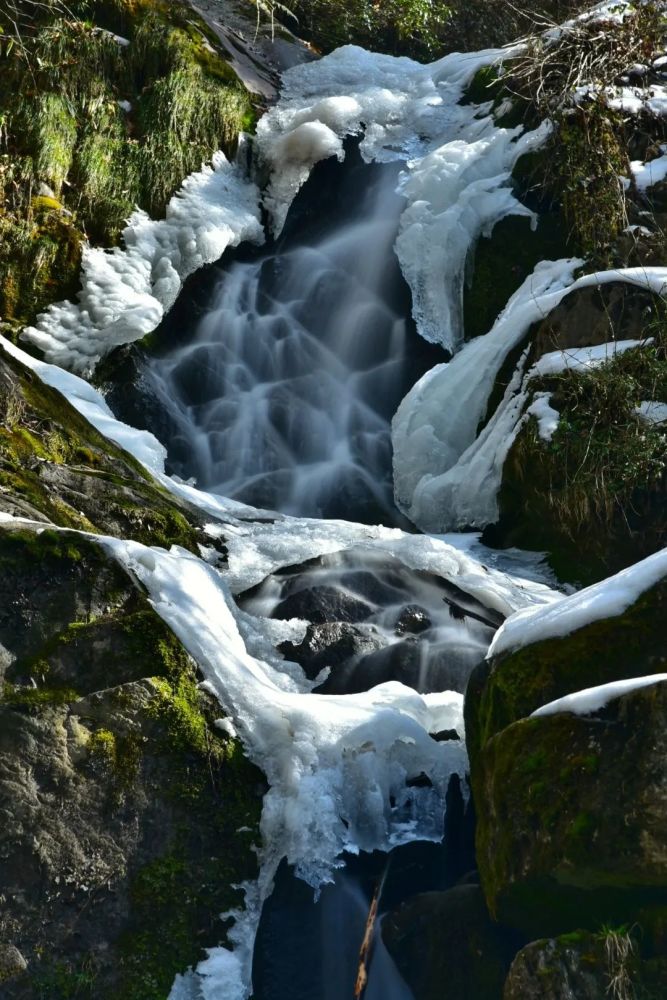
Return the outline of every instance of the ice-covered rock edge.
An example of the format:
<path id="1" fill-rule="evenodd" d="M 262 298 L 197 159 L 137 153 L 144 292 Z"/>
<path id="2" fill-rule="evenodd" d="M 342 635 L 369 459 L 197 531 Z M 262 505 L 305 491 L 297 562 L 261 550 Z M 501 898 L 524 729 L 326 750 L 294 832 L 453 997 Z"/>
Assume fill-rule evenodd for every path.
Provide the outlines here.
<path id="1" fill-rule="evenodd" d="M 122 235 L 124 247 L 107 250 L 85 246 L 83 250 L 80 291 L 77 302 L 65 301 L 51 306 L 37 318 L 35 325 L 24 330 L 21 338 L 41 350 L 48 361 L 84 375 L 90 374 L 99 360 L 117 346 L 135 341 L 153 331 L 173 304 L 186 277 L 203 265 L 219 259 L 227 248 L 245 241 L 261 244 L 265 238 L 260 220 L 259 191 L 221 152 L 217 152 L 209 165 L 186 178 L 177 194 L 169 201 L 164 220 L 153 220 L 142 210 L 134 211 Z"/>

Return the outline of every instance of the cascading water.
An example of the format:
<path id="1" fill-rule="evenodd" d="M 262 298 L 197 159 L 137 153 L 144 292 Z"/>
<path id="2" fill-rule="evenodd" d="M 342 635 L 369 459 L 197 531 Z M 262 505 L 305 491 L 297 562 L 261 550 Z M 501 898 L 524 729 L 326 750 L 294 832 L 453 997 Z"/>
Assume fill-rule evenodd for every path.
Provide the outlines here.
<path id="1" fill-rule="evenodd" d="M 100 540 L 144 588 L 158 613 L 184 644 L 225 712 L 224 731 L 241 736 L 247 754 L 267 775 L 258 849 L 260 870 L 224 946 L 174 983 L 171 1000 L 245 1000 L 251 991 L 254 940 L 281 864 L 315 891 L 334 881 L 340 888 L 355 955 L 359 897 L 339 874 L 345 858 L 406 849 L 419 841 L 440 844 L 456 786 L 462 814 L 465 766 L 461 688 L 499 619 L 521 608 L 558 599 L 550 588 L 524 578 L 533 560 L 492 568 L 470 541 L 402 533 L 391 500 L 389 421 L 405 393 L 445 355 L 416 335 L 406 284 L 392 249 L 395 238 L 421 334 L 453 351 L 460 343 L 460 293 L 465 257 L 480 232 L 508 213 L 528 214 L 511 192 L 508 177 L 517 158 L 545 137 L 496 127 L 489 107 L 458 103 L 476 68 L 502 60 L 509 50 L 449 56 L 429 67 L 348 47 L 286 75 L 283 99 L 259 123 L 254 147 L 271 175 L 264 199 L 277 230 L 288 216 L 282 236 L 268 254 L 246 252 L 200 275 L 217 286 L 194 323 L 189 284 L 155 338 L 162 353 L 146 363 L 134 385 L 144 397 L 123 407 L 126 384 L 107 397 L 116 411 L 156 432 L 168 451 L 172 478 L 164 473 L 165 448 L 151 435 L 119 423 L 91 385 L 50 365 L 22 356 L 44 381 L 59 388 L 100 431 L 130 450 L 168 490 L 205 512 L 210 543 L 198 555 L 109 538 Z M 234 168 L 220 164 L 173 202 L 164 228 L 137 216 L 126 237 L 132 245 L 126 254 L 102 255 L 104 282 L 90 265 L 81 306 L 53 309 L 30 336 L 57 362 L 65 358 L 82 370 L 100 353 L 100 338 L 121 344 L 147 333 L 183 276 L 233 238 L 260 239 L 256 188 Z M 344 138 L 361 133 L 360 156 L 379 161 L 356 176 L 331 211 L 303 204 L 307 191 L 331 199 L 333 175 L 352 166 Z M 366 997 L 405 1000 L 401 989 L 390 993 L 381 977 L 389 970 L 380 946 Z M 416 429 L 420 455 L 438 444 L 427 425 Z M 194 196 L 202 225 L 180 226 Z M 289 973 L 282 996 L 270 987 L 257 1000 L 291 1000 Z M 273 514 L 228 501 L 228 495 L 281 511 Z M 205 196 L 215 199 L 215 224 L 207 227 Z M 401 163 L 408 175 L 400 197 L 394 193 Z M 93 312 L 90 305 L 108 287 L 114 293 Z M 270 947 L 287 950 L 295 942 L 279 935 Z M 267 981 L 258 953 L 254 971 L 259 984 Z M 344 515 L 349 521 L 304 519 Z M 195 476 L 199 490 L 181 480 Z"/>
<path id="2" fill-rule="evenodd" d="M 249 262 L 237 262 L 215 275 L 216 285 L 189 341 L 150 362 L 143 376 L 160 409 L 168 414 L 171 428 L 168 444 L 171 467 L 182 478 L 194 477 L 200 487 L 261 507 L 303 516 L 339 517 L 395 523 L 399 519 L 393 504 L 390 423 L 396 407 L 418 374 L 410 357 L 409 324 L 402 277 L 392 252 L 404 199 L 397 194 L 398 164 L 372 169 L 359 164 L 338 169 L 347 176 L 345 207 L 327 227 L 304 244 L 277 247 L 274 253 Z"/>

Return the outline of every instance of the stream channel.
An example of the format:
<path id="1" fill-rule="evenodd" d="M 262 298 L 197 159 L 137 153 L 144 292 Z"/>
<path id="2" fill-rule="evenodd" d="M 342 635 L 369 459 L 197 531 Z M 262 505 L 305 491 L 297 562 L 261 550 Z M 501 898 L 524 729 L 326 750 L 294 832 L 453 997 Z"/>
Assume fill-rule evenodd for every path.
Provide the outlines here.
<path id="1" fill-rule="evenodd" d="M 192 277 L 157 333 L 158 351 L 140 362 L 139 397 L 119 393 L 110 400 L 117 415 L 153 431 L 168 449 L 168 471 L 210 492 L 283 514 L 385 525 L 416 532 L 393 504 L 390 421 L 404 395 L 427 370 L 448 358 L 444 351 L 420 338 L 411 317 L 411 296 L 392 250 L 405 200 L 396 192 L 402 163 L 363 164 L 355 140 L 347 140 L 344 164 L 332 159 L 318 165 L 294 202 L 279 240 L 259 250 L 240 248 Z M 309 624 L 304 640 L 279 646 L 285 658 L 300 665 L 321 696 L 356 694 L 388 681 L 399 681 L 421 694 L 446 691 L 464 692 L 469 673 L 483 657 L 502 616 L 437 575 L 408 568 L 391 555 L 351 549 L 280 570 L 236 598 L 243 612 L 271 619 L 305 619 Z M 450 887 L 475 867 L 467 793 L 458 775 L 453 774 L 436 828 L 420 821 L 420 797 L 431 783 L 427 774 L 409 780 L 400 801 L 391 801 L 395 824 L 403 831 L 391 852 L 367 851 L 344 855 L 334 880 L 316 894 L 284 861 L 278 866 L 273 893 L 264 903 L 255 942 L 252 975 L 254 1000 L 352 1000 L 370 899 L 384 875 L 364 1000 L 409 1000 L 412 996 L 393 963 L 379 933 L 383 915 L 417 892 Z M 436 741 L 460 740 L 455 730 L 432 734 Z M 503 569 L 503 554 L 486 552 L 491 564 Z"/>

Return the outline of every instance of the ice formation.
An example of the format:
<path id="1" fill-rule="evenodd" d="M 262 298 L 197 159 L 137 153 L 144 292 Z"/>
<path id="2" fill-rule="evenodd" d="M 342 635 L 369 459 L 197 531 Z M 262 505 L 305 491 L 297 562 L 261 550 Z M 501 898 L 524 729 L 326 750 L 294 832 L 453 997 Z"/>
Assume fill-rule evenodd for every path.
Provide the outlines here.
<path id="1" fill-rule="evenodd" d="M 567 597 L 549 607 L 537 608 L 526 608 L 509 617 L 497 632 L 489 649 L 488 656 L 504 654 L 542 640 L 564 636 L 593 622 L 623 614 L 645 592 L 667 577 L 667 549 L 664 549 L 604 580 Z"/>
<path id="2" fill-rule="evenodd" d="M 542 717 L 563 712 L 567 712 L 579 715 L 586 715 L 594 713 L 606 707 L 611 701 L 622 696 L 655 684 L 667 681 L 667 674 L 659 673 L 642 677 L 625 679 L 578 691 L 548 703 L 531 713 L 531 717 Z"/>
<path id="3" fill-rule="evenodd" d="M 264 236 L 259 217 L 259 192 L 220 151 L 213 158 L 212 163 L 186 179 L 180 190 L 169 202 L 164 220 L 156 221 L 139 209 L 133 213 L 123 234 L 124 249 L 116 248 L 110 251 L 86 246 L 83 251 L 81 289 L 76 303 L 67 301 L 50 306 L 22 335 L 22 339 L 40 349 L 48 361 L 80 373 L 90 373 L 98 360 L 118 345 L 137 340 L 156 328 L 165 312 L 172 306 L 185 278 L 204 264 L 217 260 L 228 246 L 236 246 L 242 241 L 263 242 Z"/>
<path id="4" fill-rule="evenodd" d="M 461 316 L 462 281 L 466 258 L 477 237 L 509 213 L 532 217 L 532 213 L 517 201 L 510 187 L 510 174 L 519 156 L 542 145 L 551 130 L 547 122 L 532 133 L 496 127 L 490 105 L 459 105 L 464 89 L 481 66 L 499 63 L 521 52 L 521 47 L 449 55 L 427 67 L 407 59 L 369 53 L 354 46 L 344 46 L 319 61 L 294 67 L 284 74 L 281 100 L 259 122 L 254 146 L 259 160 L 271 175 L 264 201 L 273 218 L 274 231 L 281 231 L 290 203 L 316 163 L 330 156 L 344 157 L 343 138 L 361 133 L 361 152 L 366 161 L 396 159 L 407 161 L 401 189 L 407 201 L 396 245 L 399 262 L 413 294 L 413 313 L 421 336 L 452 351 L 462 341 Z"/>
<path id="5" fill-rule="evenodd" d="M 636 413 L 643 422 L 649 425 L 659 425 L 667 423 L 667 403 L 656 401 L 641 401 L 635 409 Z"/>
<path id="6" fill-rule="evenodd" d="M 616 342 L 590 348 L 553 352 L 543 357 L 524 375 L 526 357 L 525 352 L 502 400 L 493 414 L 485 412 L 501 366 L 511 351 L 522 343 L 532 324 L 542 320 L 567 295 L 576 289 L 623 281 L 663 294 L 667 288 L 667 267 L 628 268 L 589 274 L 574 279 L 574 271 L 583 263 L 577 259 L 566 259 L 554 262 L 542 261 L 509 301 L 489 333 L 466 344 L 451 362 L 435 367 L 420 380 L 402 402 L 393 420 L 395 494 L 398 505 L 423 531 L 440 532 L 493 523 L 498 517 L 497 497 L 504 460 L 521 425 L 530 394 L 528 384 L 534 376 L 550 374 L 568 367 L 581 369 L 605 360 L 617 351 L 638 346 L 638 342 Z M 480 433 L 479 428 L 486 417 L 488 421 Z"/>

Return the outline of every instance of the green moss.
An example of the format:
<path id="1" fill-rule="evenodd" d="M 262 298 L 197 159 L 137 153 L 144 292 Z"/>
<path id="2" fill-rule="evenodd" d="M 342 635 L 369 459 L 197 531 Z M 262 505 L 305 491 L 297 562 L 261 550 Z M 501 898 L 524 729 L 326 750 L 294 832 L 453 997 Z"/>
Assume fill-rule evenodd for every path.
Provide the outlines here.
<path id="1" fill-rule="evenodd" d="M 562 579 L 586 584 L 613 573 L 663 547 L 667 538 L 667 508 L 664 501 L 667 478 L 667 435 L 661 425 L 648 425 L 638 417 L 635 408 L 643 400 L 667 401 L 667 358 L 661 311 L 648 318 L 644 333 L 655 332 L 655 342 L 614 356 L 606 363 L 584 373 L 570 370 L 530 384 L 535 391 L 550 392 L 552 406 L 561 414 L 556 432 L 547 444 L 540 438 L 535 420 L 528 421 L 514 443 L 505 463 L 500 494 L 501 530 L 507 543 L 549 552 L 551 564 Z"/>
<path id="2" fill-rule="evenodd" d="M 253 121 L 252 103 L 219 50 L 217 38 L 189 7 L 179 3 L 109 1 L 85 3 L 79 0 L 62 20 L 48 3 L 39 7 L 39 31 L 25 30 L 21 45 L 0 52 L 0 67 L 5 85 L 0 100 L 0 116 L 6 153 L 0 156 L 0 315 L 24 324 L 54 300 L 73 297 L 77 292 L 82 239 L 105 245 L 117 242 L 127 219 L 136 206 L 159 216 L 181 181 L 220 148 L 233 155 L 239 130 Z M 120 46 L 105 28 L 112 24 L 131 39 L 130 46 Z M 49 185 L 56 195 L 35 195 L 41 181 Z M 129 101 L 133 110 L 126 114 L 118 102 Z"/>
<path id="3" fill-rule="evenodd" d="M 16 708 L 25 709 L 41 709 L 48 706 L 56 706 L 70 703 L 77 700 L 79 695 L 73 688 L 45 686 L 39 687 L 28 687 L 5 683 L 3 687 L 0 703 Z"/>
<path id="4" fill-rule="evenodd" d="M 513 652 L 496 662 L 475 704 L 466 704 L 466 712 L 476 714 L 469 731 L 476 735 L 468 746 L 472 757 L 493 736 L 515 721 L 529 715 L 539 707 L 574 691 L 630 677 L 636 677 L 664 671 L 666 657 L 663 640 L 654 624 L 665 617 L 667 602 L 667 584 L 661 583 L 650 589 L 622 614 L 591 623 L 565 636 L 540 641 Z M 598 754 L 590 753 L 568 758 L 568 774 L 595 774 L 600 764 Z M 529 773 L 534 761 L 526 756 L 517 765 L 523 772 Z M 548 750 L 539 747 L 537 763 L 541 763 Z"/>

